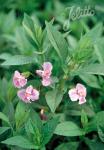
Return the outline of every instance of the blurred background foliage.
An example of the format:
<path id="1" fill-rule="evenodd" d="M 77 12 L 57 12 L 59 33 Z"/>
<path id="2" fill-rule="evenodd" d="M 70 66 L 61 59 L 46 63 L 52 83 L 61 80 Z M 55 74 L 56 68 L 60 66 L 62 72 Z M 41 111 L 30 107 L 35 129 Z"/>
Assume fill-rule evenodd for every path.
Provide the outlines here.
<path id="1" fill-rule="evenodd" d="M 22 22 L 24 14 L 25 13 L 30 14 L 28 15 L 32 16 L 33 20 L 39 24 L 44 28 L 45 24 L 45 20 L 49 21 L 54 18 L 56 26 L 63 32 L 63 25 L 65 21 L 65 8 L 68 7 L 77 6 L 83 8 L 87 6 L 89 6 L 94 9 L 95 9 L 95 14 L 94 16 L 86 17 L 76 20 L 70 23 L 69 27 L 70 35 L 68 38 L 69 45 L 75 47 L 77 40 L 79 40 L 82 34 L 87 31 L 91 28 L 95 26 L 98 22 L 103 22 L 104 20 L 104 0 L 101 1 L 97 0 L 86 0 L 82 1 L 78 0 L 4 0 L 0 0 L 0 53 L 9 53 L 13 55 L 16 54 L 23 54 L 27 55 L 29 54 L 31 55 L 34 49 L 34 48 L 28 41 L 25 35 L 24 31 L 22 27 Z M 4 74 L 5 76 L 6 69 L 8 69 L 8 67 L 4 68 L 0 67 L 1 70 L 0 75 L 2 78 Z M 1 63 L 2 61 L 3 56 L 0 56 L 1 60 L 0 59 Z M 101 43 L 103 44 L 104 38 Z"/>
<path id="2" fill-rule="evenodd" d="M 68 43 L 71 48 L 75 48 L 82 35 L 100 23 L 104 23 L 104 0 L 98 1 L 100 0 L 82 0 L 84 1 L 78 0 L 4 0 L 0 0 L 0 64 L 7 58 L 13 55 L 22 55 L 31 56 L 34 52 L 35 47 L 31 44 L 27 38 L 22 25 L 23 18 L 25 13 L 31 16 L 35 23 L 40 25 L 44 30 L 45 26 L 45 20 L 50 21 L 54 18 L 54 23 L 56 27 L 62 32 L 64 36 L 67 36 Z M 104 81 L 103 77 L 99 76 L 87 75 L 83 74 L 78 77 L 74 77 L 73 83 L 81 82 L 85 84 L 88 88 L 88 92 L 90 96 L 89 101 L 89 107 L 85 106 L 86 111 L 89 118 L 95 115 L 95 113 L 104 110 Z M 5 110 L 3 110 L 7 115 L 6 108 L 8 104 L 10 109 L 14 109 L 12 105 L 11 106 L 11 101 L 15 99 L 17 103 L 16 93 L 15 90 L 11 84 L 11 80 L 13 72 L 18 69 L 22 72 L 28 70 L 34 73 L 34 72 L 38 65 L 25 65 L 20 67 L 16 66 L 0 66 L 0 109 L 1 111 L 5 104 Z M 84 17 L 70 22 L 69 27 L 67 33 L 63 29 L 63 25 L 66 20 L 66 7 L 77 6 L 83 8 L 87 6 L 91 6 L 95 11 L 95 16 L 90 16 Z M 75 117 L 81 115 L 80 108 L 79 106 L 73 105 L 71 102 L 67 103 L 63 101 L 59 111 L 60 111 L 64 105 L 65 111 L 62 115 L 62 121 L 65 114 L 67 117 L 72 116 L 70 117 L 73 121 L 73 116 Z M 96 29 L 101 31 L 101 37 L 97 40 L 98 46 L 100 53 L 96 53 L 97 56 L 93 56 L 100 58 L 95 61 L 102 63 L 102 61 L 104 64 L 104 27 L 98 26 L 102 28 Z M 73 150 L 78 148 L 78 142 L 74 142 L 70 143 L 70 144 L 66 141 L 70 141 L 70 138 L 62 137 L 60 137 L 58 143 L 60 146 L 55 149 L 58 150 L 69 150 L 68 147 Z M 90 149 L 93 150 L 98 146 L 96 150 L 100 150 L 98 145 L 103 146 L 102 150 L 103 150 L 104 146 L 102 143 L 99 144 L 96 143 L 97 136 L 94 131 L 94 133 L 88 136 L 94 141 L 90 141 L 86 136 L 86 145 L 90 145 Z M 54 70 L 53 74 L 59 75 L 61 71 L 57 70 L 60 64 L 58 63 L 54 66 Z M 54 143 L 54 147 L 57 139 L 52 140 L 47 147 L 51 147 Z M 52 58 L 53 65 L 54 61 L 58 62 L 57 58 L 53 53 Z M 82 147 L 80 145 L 79 148 L 80 150 L 85 145 L 82 140 Z M 12 110 L 12 114 L 9 114 L 10 117 L 14 115 Z M 6 105 L 5 99 L 8 101 Z M 76 122 L 80 120 L 76 118 Z M 63 141 L 65 142 L 62 145 L 61 142 Z M 80 140 L 78 139 L 76 138 L 76 141 Z M 86 150 L 89 148 L 86 146 Z M 97 142 L 99 143 L 99 138 Z M 78 53 L 76 57 L 77 59 Z M 15 107 L 15 100 L 14 105 Z"/>

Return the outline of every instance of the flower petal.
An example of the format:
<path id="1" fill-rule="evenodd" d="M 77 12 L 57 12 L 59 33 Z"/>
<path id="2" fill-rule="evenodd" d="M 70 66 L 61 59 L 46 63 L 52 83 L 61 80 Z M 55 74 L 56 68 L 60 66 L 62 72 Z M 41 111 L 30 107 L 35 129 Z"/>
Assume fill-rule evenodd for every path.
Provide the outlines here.
<path id="1" fill-rule="evenodd" d="M 40 70 L 36 70 L 36 74 L 38 74 L 41 78 L 43 75 L 44 71 Z"/>
<path id="2" fill-rule="evenodd" d="M 85 97 L 80 97 L 79 99 L 79 103 L 80 105 L 86 103 L 86 101 Z"/>
<path id="3" fill-rule="evenodd" d="M 71 100 L 72 101 L 77 101 L 79 97 L 79 95 L 77 93 L 76 89 L 74 88 L 70 90 L 69 91 L 68 93 Z"/>
<path id="4" fill-rule="evenodd" d="M 52 70 L 53 66 L 52 65 L 50 62 L 44 62 L 42 66 L 45 72 L 45 70 L 53 71 Z"/>
<path id="5" fill-rule="evenodd" d="M 27 79 L 24 79 L 26 78 L 17 71 L 15 71 L 13 78 L 13 85 L 18 88 L 20 88 L 26 85 L 27 83 Z"/>
<path id="6" fill-rule="evenodd" d="M 27 79 L 26 79 L 23 77 L 20 81 L 20 86 L 23 87 L 27 84 Z"/>
<path id="7" fill-rule="evenodd" d="M 31 85 L 26 88 L 26 93 L 31 94 L 33 89 L 33 86 Z"/>
<path id="8" fill-rule="evenodd" d="M 14 76 L 17 78 L 21 77 L 20 72 L 16 70 L 14 73 Z"/>
<path id="9" fill-rule="evenodd" d="M 42 83 L 43 86 L 49 86 L 52 82 L 51 78 L 43 78 Z"/>
<path id="10" fill-rule="evenodd" d="M 13 77 L 13 85 L 17 88 L 21 88 L 21 86 L 19 80 L 17 78 Z"/>
<path id="11" fill-rule="evenodd" d="M 76 85 L 76 87 L 77 91 L 79 95 L 79 96 L 84 97 L 86 97 L 86 93 L 87 94 L 85 86 L 79 83 Z"/>
<path id="12" fill-rule="evenodd" d="M 31 100 L 34 101 L 39 99 L 39 91 L 35 89 L 33 89 L 31 96 Z"/>
<path id="13" fill-rule="evenodd" d="M 26 98 L 25 91 L 26 93 L 25 89 L 21 89 L 23 90 L 19 90 L 17 93 L 18 97 L 23 101 L 26 103 L 30 103 L 30 101 Z"/>

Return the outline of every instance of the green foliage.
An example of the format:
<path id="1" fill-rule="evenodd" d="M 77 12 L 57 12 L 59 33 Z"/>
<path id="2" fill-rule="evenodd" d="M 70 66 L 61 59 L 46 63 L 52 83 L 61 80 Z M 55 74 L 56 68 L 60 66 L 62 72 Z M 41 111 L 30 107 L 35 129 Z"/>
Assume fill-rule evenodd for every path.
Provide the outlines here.
<path id="1" fill-rule="evenodd" d="M 42 144 L 44 145 L 48 143 L 53 135 L 55 129 L 58 123 L 59 119 L 60 118 L 56 118 L 49 120 L 43 127 L 43 143 Z"/>
<path id="2" fill-rule="evenodd" d="M 20 55 L 16 55 L 14 56 L 9 57 L 6 59 L 7 60 L 3 62 L 2 65 L 22 65 L 27 64 L 36 63 L 37 61 L 37 59 L 35 57 L 31 56 L 24 56 Z"/>
<path id="3" fill-rule="evenodd" d="M 88 86 L 99 89 L 101 88 L 98 78 L 94 75 L 90 74 L 85 74 L 87 73 L 83 74 L 85 73 L 81 73 L 79 76 Z"/>
<path id="4" fill-rule="evenodd" d="M 92 141 L 86 138 L 85 141 L 88 146 L 90 149 L 91 150 L 98 150 L 100 146 L 100 148 L 102 150 L 104 149 L 104 144 L 100 142 L 94 141 Z"/>
<path id="5" fill-rule="evenodd" d="M 96 64 L 91 64 L 87 66 L 80 68 L 77 72 L 77 74 L 85 73 L 86 74 L 90 74 L 95 75 L 93 74 L 100 75 L 104 75 L 104 65 L 103 64 L 99 64 L 95 63 Z"/>
<path id="6" fill-rule="evenodd" d="M 0 75 L 0 142 L 1 140 L 0 150 L 6 149 L 19 150 L 31 149 L 36 150 L 80 150 L 86 149 L 91 150 L 104 150 L 104 74 L 104 27 L 103 22 L 104 18 L 103 1 L 78 1 L 66 0 L 64 1 L 60 0 L 56 1 L 44 0 L 7 0 L 5 1 L 1 0 L 0 3 Z M 68 94 L 69 90 L 74 88 L 78 82 L 85 85 L 87 93 L 86 96 L 86 104 L 80 105 L 76 102 L 72 101 Z M 25 103 L 17 97 L 17 91 L 26 88 L 30 85 L 33 85 L 39 92 L 39 100 L 35 101 L 31 101 L 31 103 Z M 36 70 L 41 69 L 44 62 L 51 62 L 53 67 L 51 76 L 52 84 L 46 87 L 42 85 L 42 80 L 48 78 L 44 77 L 50 72 L 46 71 L 44 76 L 39 76 L 36 74 Z M 28 79 L 28 84 L 19 89 L 14 87 L 13 83 L 13 74 L 15 70 L 17 70 Z M 94 11 L 95 15 L 89 14 L 83 14 L 88 7 L 89 11 Z M 83 91 L 78 92 L 79 98 L 83 97 Z M 66 25 L 67 31 L 63 29 Z M 25 92 L 26 96 L 29 94 Z M 70 6 L 70 8 L 66 7 Z"/>
<path id="7" fill-rule="evenodd" d="M 64 38 L 59 31 L 58 31 L 53 27 L 51 23 L 46 22 L 46 26 L 48 37 L 52 45 L 56 51 L 58 55 L 62 61 L 66 61 L 65 60 L 68 54 L 68 46 Z M 61 41 L 63 42 L 60 42 Z"/>
<path id="8" fill-rule="evenodd" d="M 81 117 L 81 121 L 83 128 L 87 126 L 88 122 L 88 118 L 85 111 L 83 110 L 82 109 Z"/>
<path id="9" fill-rule="evenodd" d="M 58 125 L 55 130 L 55 134 L 66 136 L 79 136 L 84 135 L 84 134 L 83 130 L 82 130 L 74 123 L 70 121 L 67 121 L 59 124 Z"/>
<path id="10" fill-rule="evenodd" d="M 61 102 L 63 95 L 63 93 L 61 93 L 57 90 L 56 89 L 52 91 L 49 91 L 47 92 L 45 98 L 46 96 L 46 101 L 49 107 L 53 113 L 54 113 L 56 109 L 59 105 Z"/>
<path id="11" fill-rule="evenodd" d="M 79 42 L 72 55 L 74 55 L 72 57 L 74 58 L 72 58 L 75 64 L 81 64 L 79 65 L 84 64 L 89 62 L 89 59 L 90 61 L 93 55 L 93 46 L 89 37 L 85 36 L 82 36 Z"/>
<path id="12" fill-rule="evenodd" d="M 29 35 L 27 36 L 31 44 L 32 42 L 33 46 L 35 43 L 36 48 L 41 48 L 42 43 L 43 35 L 41 27 L 38 26 L 40 25 L 36 25 L 30 17 L 26 14 L 24 16 L 23 25 L 24 29 L 25 29 L 27 34 Z"/>
<path id="13" fill-rule="evenodd" d="M 8 118 L 4 113 L 0 112 L 0 119 L 1 119 L 7 123 L 9 126 L 10 124 L 10 122 Z"/>
<path id="14" fill-rule="evenodd" d="M 0 127 L 0 135 L 4 133 L 10 129 L 9 127 Z"/>
<path id="15" fill-rule="evenodd" d="M 43 148 L 49 141 L 53 135 L 55 129 L 58 123 L 58 118 L 54 118 L 50 120 L 49 120 L 44 124 L 42 126 L 42 123 L 37 113 L 34 112 L 34 119 L 33 117 L 27 121 L 27 123 L 25 125 L 25 129 L 28 136 L 35 145 L 36 146 L 40 148 Z"/>
<path id="16" fill-rule="evenodd" d="M 71 142 L 67 143 L 64 143 L 59 145 L 55 150 L 70 150 L 68 149 L 73 150 L 77 150 L 78 146 L 78 142 Z"/>
<path id="17" fill-rule="evenodd" d="M 19 102 L 16 107 L 15 117 L 16 127 L 18 129 L 26 122 L 29 116 L 30 109 L 29 111 L 28 106 L 21 102 Z"/>
<path id="18" fill-rule="evenodd" d="M 12 137 L 2 142 L 2 143 L 14 146 L 18 146 L 22 148 L 28 149 L 32 149 L 35 148 L 34 144 L 33 144 L 27 140 L 28 139 L 21 136 L 15 136 L 13 137 Z"/>

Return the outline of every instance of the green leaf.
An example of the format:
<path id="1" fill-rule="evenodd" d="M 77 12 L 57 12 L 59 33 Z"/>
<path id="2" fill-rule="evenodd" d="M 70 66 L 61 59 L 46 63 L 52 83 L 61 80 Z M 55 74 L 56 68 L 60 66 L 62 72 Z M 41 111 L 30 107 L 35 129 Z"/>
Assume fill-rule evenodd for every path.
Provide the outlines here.
<path id="1" fill-rule="evenodd" d="M 101 149 L 99 150 L 104 150 L 104 144 L 100 142 L 96 141 L 92 141 L 87 138 L 85 138 L 85 142 L 88 146 L 90 149 L 91 150 L 98 150 Z"/>
<path id="2" fill-rule="evenodd" d="M 95 45 L 97 40 L 98 40 L 102 33 L 102 29 L 103 27 L 102 23 L 97 24 L 93 29 L 92 29 L 85 34 L 85 38 L 86 36 L 90 38 Z"/>
<path id="3" fill-rule="evenodd" d="M 81 116 L 81 121 L 83 128 L 86 127 L 87 123 L 88 125 L 88 120 L 86 112 L 83 110 L 82 109 Z"/>
<path id="4" fill-rule="evenodd" d="M 104 38 L 100 37 L 102 38 L 99 38 L 95 44 L 94 49 L 95 47 L 95 52 L 97 56 L 100 63 L 104 63 Z"/>
<path id="5" fill-rule="evenodd" d="M 77 150 L 78 146 L 79 143 L 77 142 L 70 142 L 66 143 L 63 143 L 58 146 L 55 150 Z"/>
<path id="6" fill-rule="evenodd" d="M 101 141 L 104 142 L 104 127 L 98 126 L 98 134 Z"/>
<path id="7" fill-rule="evenodd" d="M 8 53 L 4 53 L 0 54 L 0 59 L 1 59 L 5 60 L 10 58 L 12 55 Z"/>
<path id="8" fill-rule="evenodd" d="M 33 140 L 35 145 L 39 147 L 41 146 L 42 136 L 42 122 L 38 114 L 34 111 L 33 110 L 30 114 L 31 117 L 29 119 L 25 124 L 25 129 L 27 134 L 29 138 L 29 139 Z"/>
<path id="9" fill-rule="evenodd" d="M 31 119 L 30 119 L 26 122 L 25 127 L 25 129 L 28 135 L 30 134 L 34 134 L 34 129 L 33 128 Z"/>
<path id="10" fill-rule="evenodd" d="M 34 34 L 34 23 L 30 16 L 29 16 L 26 14 L 24 14 L 23 26 L 30 37 L 35 41 Z"/>
<path id="11" fill-rule="evenodd" d="M 43 125 L 43 131 L 42 129 L 43 133 L 43 143 L 42 144 L 43 146 L 48 143 L 54 133 L 54 131 L 58 123 L 59 119 L 60 118 L 54 118 L 45 123 L 45 125 Z"/>
<path id="12" fill-rule="evenodd" d="M 22 75 L 26 78 L 28 78 L 31 74 L 31 72 L 27 71 L 28 72 L 23 72 Z"/>
<path id="13" fill-rule="evenodd" d="M 83 73 L 86 74 L 93 74 L 100 75 L 104 75 L 104 64 L 99 64 L 95 63 L 97 64 L 92 64 L 88 66 L 86 66 L 78 70 L 76 70 L 78 71 L 74 73 L 77 75 L 79 75 Z"/>
<path id="14" fill-rule="evenodd" d="M 2 65 L 9 65 L 7 66 L 14 65 L 22 65 L 26 64 L 37 63 L 37 61 L 36 57 L 32 56 L 26 56 L 18 55 L 14 55 L 16 56 L 12 56 L 5 61 L 0 65 L 4 66 Z"/>
<path id="15" fill-rule="evenodd" d="M 33 141 L 34 144 L 40 147 L 40 143 L 41 139 L 40 132 L 38 126 L 34 123 L 36 122 L 33 122 L 30 118 L 25 124 L 25 128 L 28 138 L 32 141 Z"/>
<path id="16" fill-rule="evenodd" d="M 97 44 L 97 42 L 95 46 L 94 45 L 95 52 L 97 56 L 100 63 L 104 63 L 104 60 L 102 59 L 104 59 L 102 54 L 101 53 L 100 47 L 102 46 L 99 47 Z M 100 40 L 101 40 L 101 39 L 100 38 Z M 99 44 L 100 44 L 100 43 L 99 42 Z"/>
<path id="17" fill-rule="evenodd" d="M 26 31 L 26 35 L 30 43 L 36 47 L 36 48 L 40 48 L 42 43 L 43 37 L 43 35 L 41 27 L 35 23 L 34 22 L 31 18 L 31 17 L 26 14 L 24 14 L 23 26 Z"/>
<path id="18" fill-rule="evenodd" d="M 2 29 L 3 33 L 7 33 L 5 34 L 9 33 L 7 34 L 13 33 L 13 32 L 15 29 L 17 24 L 17 20 L 15 15 L 15 11 L 13 10 L 9 12 L 7 16 L 6 13 L 4 17 L 6 19 L 4 20 Z M 9 23 L 9 27 L 8 29 L 8 25 Z"/>
<path id="19" fill-rule="evenodd" d="M 97 48 L 97 44 L 96 43 L 99 39 L 101 35 L 102 31 L 102 24 L 99 24 L 96 26 L 88 32 L 83 36 L 81 38 L 79 42 L 78 43 L 77 47 L 76 47 L 74 52 L 73 53 L 73 60 L 76 65 L 80 64 L 84 64 L 92 61 L 94 61 L 92 60 L 96 58 L 95 54 L 96 52 L 97 56 L 98 56 L 98 60 L 99 58 L 101 63 L 102 62 L 102 58 Z M 95 52 L 94 54 L 94 50 Z"/>
<path id="20" fill-rule="evenodd" d="M 0 113 L 0 119 L 4 121 L 9 125 L 10 125 L 10 123 L 9 119 L 6 115 L 1 112 Z"/>
<path id="21" fill-rule="evenodd" d="M 74 64 L 78 65 L 79 64 L 84 64 L 85 66 L 85 63 L 91 62 L 91 61 L 93 54 L 93 46 L 91 40 L 87 37 L 82 36 L 82 37 L 78 43 L 76 47 L 72 52 L 72 59 L 74 63 Z M 70 60 L 69 63 L 70 65 Z"/>
<path id="22" fill-rule="evenodd" d="M 59 135 L 68 136 L 79 136 L 84 135 L 84 132 L 74 123 L 70 121 L 68 121 L 58 124 L 54 133 Z"/>
<path id="23" fill-rule="evenodd" d="M 15 41 L 13 41 L 17 48 L 20 50 L 21 54 L 22 54 L 26 55 L 24 54 L 31 56 L 32 55 L 34 50 L 35 50 L 35 47 L 36 43 L 34 46 L 34 40 L 32 45 L 29 40 L 30 39 L 28 39 L 24 30 L 23 27 L 18 27 L 17 29 L 16 27 L 15 38 L 13 35 L 13 40 Z"/>
<path id="24" fill-rule="evenodd" d="M 0 127 L 0 135 L 4 133 L 10 129 L 10 127 Z"/>
<path id="25" fill-rule="evenodd" d="M 29 141 L 23 137 L 21 136 L 16 136 L 9 138 L 6 140 L 1 142 L 4 144 L 15 146 L 16 146 L 27 149 L 35 149 L 35 145 L 33 144 Z"/>
<path id="26" fill-rule="evenodd" d="M 52 91 L 48 91 L 45 96 L 46 100 L 47 103 L 52 112 L 55 112 L 56 109 L 60 103 L 62 99 L 63 95 L 62 91 L 61 93 L 56 89 Z"/>
<path id="27" fill-rule="evenodd" d="M 41 133 L 42 126 L 42 122 L 38 113 L 32 110 L 30 114 L 32 123 L 34 128 L 38 128 L 39 132 Z"/>
<path id="28" fill-rule="evenodd" d="M 91 87 L 100 89 L 101 88 L 99 82 L 98 78 L 94 75 L 88 74 L 82 74 L 84 73 L 80 74 L 79 76 L 87 85 Z"/>
<path id="29" fill-rule="evenodd" d="M 97 131 L 96 122 L 94 118 L 92 121 L 91 119 L 90 123 L 89 121 L 84 130 L 86 133 L 89 133 L 93 131 Z"/>
<path id="30" fill-rule="evenodd" d="M 104 111 L 100 111 L 102 112 L 98 112 L 95 117 L 96 125 L 96 126 L 98 133 L 99 137 L 103 143 L 104 141 Z"/>
<path id="31" fill-rule="evenodd" d="M 20 128 L 22 124 L 23 125 L 24 124 L 27 119 L 28 119 L 30 110 L 29 110 L 28 106 L 24 103 L 20 101 L 17 105 L 15 114 L 16 128 Z"/>
<path id="32" fill-rule="evenodd" d="M 43 147 L 39 150 L 47 150 L 45 149 L 47 148 Z"/>
<path id="33" fill-rule="evenodd" d="M 46 28 L 48 36 L 49 39 L 52 45 L 56 51 L 58 55 L 61 59 L 61 60 L 65 61 L 66 58 L 68 54 L 68 46 L 64 38 L 61 33 L 54 28 L 51 23 L 46 22 Z"/>
<path id="34" fill-rule="evenodd" d="M 95 117 L 96 123 L 97 128 L 99 126 L 100 126 L 104 128 L 104 111 L 101 111 L 97 113 Z"/>

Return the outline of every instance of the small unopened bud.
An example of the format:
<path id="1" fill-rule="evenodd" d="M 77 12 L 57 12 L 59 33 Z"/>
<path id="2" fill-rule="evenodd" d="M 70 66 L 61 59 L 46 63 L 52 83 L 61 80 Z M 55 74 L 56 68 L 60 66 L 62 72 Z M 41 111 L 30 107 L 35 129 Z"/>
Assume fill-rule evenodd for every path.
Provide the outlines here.
<path id="1" fill-rule="evenodd" d="M 41 109 L 40 114 L 41 120 L 47 120 L 47 117 L 44 112 L 44 109 Z"/>

